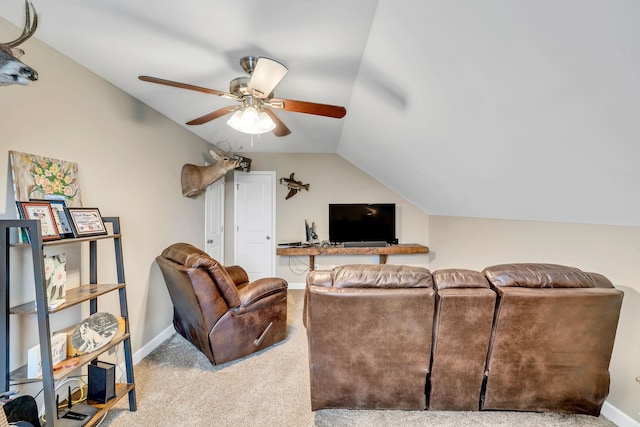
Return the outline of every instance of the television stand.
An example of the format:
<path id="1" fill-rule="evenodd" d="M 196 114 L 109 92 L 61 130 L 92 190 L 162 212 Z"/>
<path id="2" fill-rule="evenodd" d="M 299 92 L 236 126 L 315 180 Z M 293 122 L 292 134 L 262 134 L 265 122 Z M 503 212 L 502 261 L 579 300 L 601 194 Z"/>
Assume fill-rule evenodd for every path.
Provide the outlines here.
<path id="1" fill-rule="evenodd" d="M 351 247 L 337 246 L 323 247 L 319 246 L 303 247 L 289 247 L 276 249 L 276 254 L 283 256 L 309 256 L 309 271 L 314 270 L 315 266 L 315 255 L 379 255 L 379 264 L 386 264 L 388 255 L 400 254 L 404 255 L 409 254 L 425 254 L 429 252 L 428 247 L 420 244 L 399 244 L 382 247 Z"/>
<path id="2" fill-rule="evenodd" d="M 387 242 L 383 241 L 370 241 L 366 242 L 360 241 L 354 241 L 350 242 L 344 242 L 343 245 L 344 248 L 365 247 L 385 247 L 387 246 Z"/>

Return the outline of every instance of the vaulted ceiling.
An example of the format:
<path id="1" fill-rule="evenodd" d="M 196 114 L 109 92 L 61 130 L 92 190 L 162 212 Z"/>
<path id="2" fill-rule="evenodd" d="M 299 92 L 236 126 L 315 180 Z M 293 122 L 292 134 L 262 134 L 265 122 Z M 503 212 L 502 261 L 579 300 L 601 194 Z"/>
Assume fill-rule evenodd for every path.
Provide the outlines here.
<path id="1" fill-rule="evenodd" d="M 315 2 L 284 0 L 181 0 L 32 0 L 40 16 L 40 27 L 34 36 L 210 142 L 226 141 L 237 151 L 321 153 L 335 152 L 430 214 L 443 215 L 640 226 L 640 124 L 640 2 L 633 0 L 483 0 L 326 0 Z M 244 75 L 238 60 L 247 55 L 271 57 L 287 65 L 289 72 L 275 90 L 276 97 L 346 106 L 348 115 L 341 120 L 278 110 L 278 115 L 293 133 L 281 138 L 268 134 L 253 137 L 231 130 L 224 117 L 200 126 L 187 126 L 183 123 L 234 102 L 216 96 L 139 81 L 137 75 L 149 75 L 228 92 L 230 79 Z M 25 13 L 20 0 L 3 0 L 0 15 L 19 26 Z"/>

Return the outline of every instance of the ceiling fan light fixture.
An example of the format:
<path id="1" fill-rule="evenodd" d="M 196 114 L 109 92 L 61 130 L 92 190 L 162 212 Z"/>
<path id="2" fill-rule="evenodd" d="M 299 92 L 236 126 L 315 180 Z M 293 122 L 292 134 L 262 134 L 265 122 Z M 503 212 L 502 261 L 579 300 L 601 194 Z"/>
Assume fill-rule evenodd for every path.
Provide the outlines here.
<path id="1" fill-rule="evenodd" d="M 250 134 L 260 134 L 272 131 L 276 126 L 275 122 L 263 111 L 258 111 L 254 106 L 249 106 L 247 107 L 236 111 L 227 122 L 228 125 L 237 131 Z"/>
<path id="2" fill-rule="evenodd" d="M 277 61 L 267 58 L 262 57 L 257 60 L 248 85 L 249 90 L 252 95 L 259 98 L 265 98 L 269 96 L 288 71 L 287 67 Z"/>

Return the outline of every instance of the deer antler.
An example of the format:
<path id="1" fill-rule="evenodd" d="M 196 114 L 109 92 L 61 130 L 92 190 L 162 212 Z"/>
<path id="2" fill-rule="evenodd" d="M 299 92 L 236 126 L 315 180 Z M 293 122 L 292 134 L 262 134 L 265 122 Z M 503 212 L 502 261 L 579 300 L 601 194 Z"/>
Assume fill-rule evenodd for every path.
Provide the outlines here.
<path id="1" fill-rule="evenodd" d="M 16 39 L 12 41 L 6 43 L 2 43 L 5 47 L 9 48 L 13 48 L 19 45 L 31 37 L 35 32 L 37 28 L 38 22 L 38 17 L 34 7 L 28 0 L 25 0 L 26 15 L 24 28 L 22 34 Z M 31 9 L 33 9 L 34 16 L 32 21 L 31 17 Z"/>

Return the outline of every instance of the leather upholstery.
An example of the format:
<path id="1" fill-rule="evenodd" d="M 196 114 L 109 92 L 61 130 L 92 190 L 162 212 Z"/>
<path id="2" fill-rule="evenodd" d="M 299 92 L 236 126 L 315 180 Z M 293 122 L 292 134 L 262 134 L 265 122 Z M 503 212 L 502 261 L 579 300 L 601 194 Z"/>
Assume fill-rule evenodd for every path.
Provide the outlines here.
<path id="1" fill-rule="evenodd" d="M 503 410 L 544 411 L 598 415 L 609 390 L 609 366 L 623 295 L 605 276 L 560 264 L 498 264 L 480 272 L 461 269 L 440 270 L 433 273 L 424 268 L 388 265 L 353 265 L 313 271 L 308 274 L 303 317 L 308 337 L 312 409 L 337 408 L 370 409 Z"/>
<path id="2" fill-rule="evenodd" d="M 498 300 L 487 367 L 488 375 L 482 409 L 548 411 L 598 415 L 609 390 L 609 364 L 624 292 L 606 285 L 611 283 L 601 275 L 586 273 L 574 268 L 549 264 L 514 264 L 489 267 L 483 271 L 498 296 Z"/>
<path id="3" fill-rule="evenodd" d="M 221 364 L 258 351 L 286 338 L 287 318 L 287 282 L 279 278 L 264 278 L 250 282 L 247 273 L 239 266 L 224 267 L 203 251 L 187 243 L 177 243 L 166 248 L 156 260 L 165 280 L 174 308 L 174 328 L 179 333 L 205 354 L 212 364 Z M 262 341 L 256 342 L 264 334 Z"/>
<path id="4" fill-rule="evenodd" d="M 434 330 L 434 339 L 430 379 L 429 410 L 478 410 L 496 298 L 495 292 L 490 289 L 488 281 L 480 272 L 460 269 L 448 269 L 433 272 L 433 279 L 437 293 L 436 312 L 433 326 Z"/>
<path id="5" fill-rule="evenodd" d="M 425 409 L 426 404 L 424 392 L 429 365 L 432 329 L 430 320 L 433 316 L 435 296 L 429 271 L 423 268 L 409 268 L 387 265 L 362 266 L 353 265 L 334 268 L 332 272 L 313 271 L 309 274 L 306 295 L 306 322 L 308 335 L 311 394 L 312 410 L 330 408 L 382 409 L 386 408 L 407 409 Z"/>

